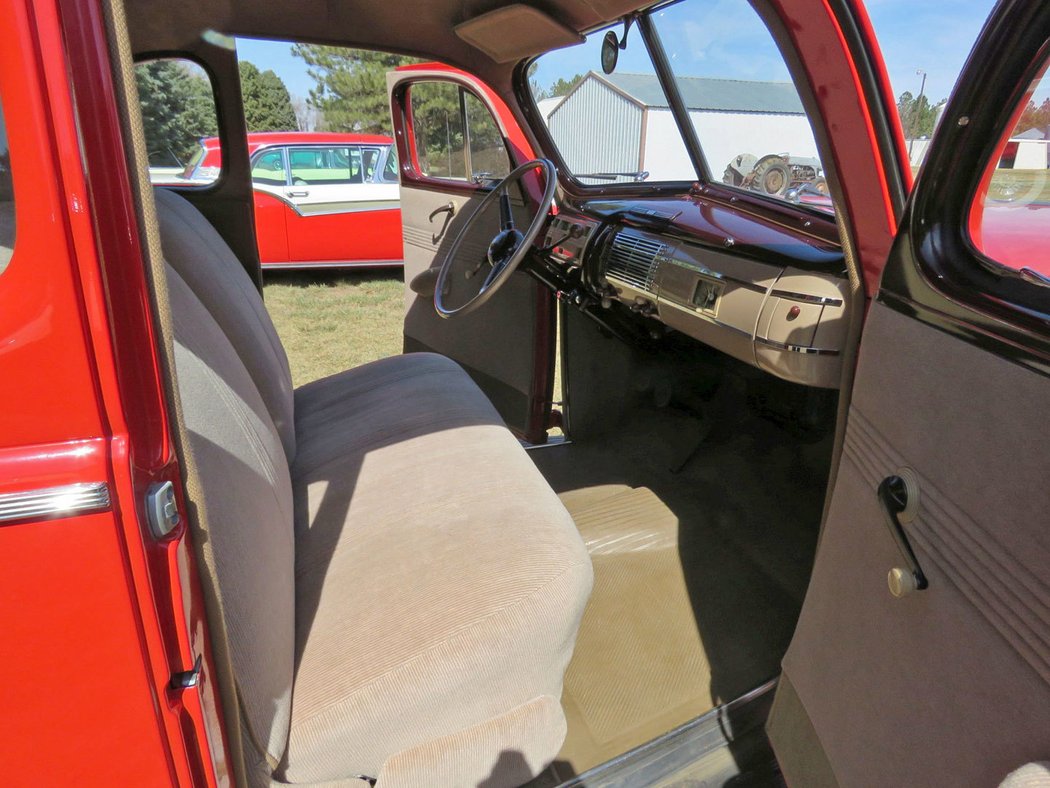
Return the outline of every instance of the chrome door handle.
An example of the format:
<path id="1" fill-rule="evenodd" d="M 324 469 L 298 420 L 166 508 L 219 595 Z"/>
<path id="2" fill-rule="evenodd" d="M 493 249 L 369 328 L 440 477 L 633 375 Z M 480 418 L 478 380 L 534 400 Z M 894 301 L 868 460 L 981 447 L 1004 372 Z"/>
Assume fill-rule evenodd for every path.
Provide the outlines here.
<path id="1" fill-rule="evenodd" d="M 305 197 L 309 195 L 309 190 L 303 190 L 301 191 L 290 191 L 286 192 L 288 197 Z"/>

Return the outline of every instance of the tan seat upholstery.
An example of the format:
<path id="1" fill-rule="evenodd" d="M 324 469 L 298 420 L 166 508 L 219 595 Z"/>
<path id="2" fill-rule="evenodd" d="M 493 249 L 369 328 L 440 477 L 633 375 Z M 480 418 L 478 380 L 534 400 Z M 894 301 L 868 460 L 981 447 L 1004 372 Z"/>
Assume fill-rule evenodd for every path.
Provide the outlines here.
<path id="1" fill-rule="evenodd" d="M 295 783 L 350 780 L 358 775 L 380 776 L 380 785 L 515 785 L 531 777 L 556 755 L 566 731 L 560 703 L 562 680 L 591 583 L 590 560 L 570 517 L 478 388 L 455 363 L 434 354 L 414 354 L 387 359 L 304 386 L 292 394 L 286 358 L 255 288 L 211 226 L 181 198 L 159 190 L 158 205 L 176 332 L 176 365 L 188 432 L 206 485 L 219 580 L 228 611 L 231 655 L 248 734 L 259 750 L 248 762 L 276 764 L 275 779 Z"/>

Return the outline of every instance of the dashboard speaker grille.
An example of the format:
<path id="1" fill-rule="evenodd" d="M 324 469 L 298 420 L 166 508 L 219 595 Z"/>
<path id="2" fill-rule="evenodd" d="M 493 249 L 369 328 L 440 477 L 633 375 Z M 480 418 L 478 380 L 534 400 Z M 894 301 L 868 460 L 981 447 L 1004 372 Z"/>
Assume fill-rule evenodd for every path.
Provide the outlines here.
<path id="1" fill-rule="evenodd" d="M 613 241 L 606 258 L 605 275 L 640 290 L 651 292 L 658 258 L 663 248 L 663 244 L 626 232 L 620 232 Z"/>

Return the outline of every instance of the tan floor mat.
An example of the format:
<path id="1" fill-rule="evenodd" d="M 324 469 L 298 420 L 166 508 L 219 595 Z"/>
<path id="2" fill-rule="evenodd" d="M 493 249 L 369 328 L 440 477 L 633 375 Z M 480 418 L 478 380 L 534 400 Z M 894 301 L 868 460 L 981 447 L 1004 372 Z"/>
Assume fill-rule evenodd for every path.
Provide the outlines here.
<path id="1" fill-rule="evenodd" d="M 567 670 L 563 700 L 569 719 L 569 734 L 559 760 L 568 761 L 577 774 L 712 708 L 710 669 L 694 617 L 678 553 L 678 518 L 650 489 L 607 486 L 573 491 L 562 495 L 590 550 L 595 572 L 595 586 L 581 625 L 574 658 Z"/>

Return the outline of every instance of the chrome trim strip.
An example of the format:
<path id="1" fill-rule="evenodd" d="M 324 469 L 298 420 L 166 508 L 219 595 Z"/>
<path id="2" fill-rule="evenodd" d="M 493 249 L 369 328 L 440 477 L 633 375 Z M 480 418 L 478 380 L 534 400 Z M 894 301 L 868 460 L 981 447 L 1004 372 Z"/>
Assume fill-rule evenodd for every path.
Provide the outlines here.
<path id="1" fill-rule="evenodd" d="M 755 341 L 764 345 L 778 349 L 808 355 L 813 355 L 836 356 L 841 355 L 839 350 L 815 348 L 784 343 L 772 340 L 762 337 L 756 337 Z"/>
<path id="2" fill-rule="evenodd" d="M 55 487 L 24 491 L 14 493 L 0 494 L 0 522 L 5 522 L 28 519 L 50 519 L 109 509 L 111 501 L 108 486 L 104 481 L 92 483 L 79 483 Z"/>
<path id="3" fill-rule="evenodd" d="M 808 303 L 835 306 L 843 306 L 843 299 L 829 297 L 817 296 L 789 291 L 773 289 L 771 293 L 772 296 Z"/>
<path id="4" fill-rule="evenodd" d="M 403 265 L 403 260 L 368 260 L 364 261 L 314 261 L 271 263 L 261 263 L 262 271 L 297 270 L 328 269 L 384 268 L 399 267 Z"/>
<path id="5" fill-rule="evenodd" d="M 300 205 L 292 203 L 293 209 L 301 216 L 305 218 L 320 216 L 374 212 L 390 210 L 399 210 L 400 206 L 399 200 L 377 200 L 373 201 L 352 201 L 314 204 L 320 206 L 332 206 L 330 207 L 320 207 L 311 211 L 311 204 Z"/>

